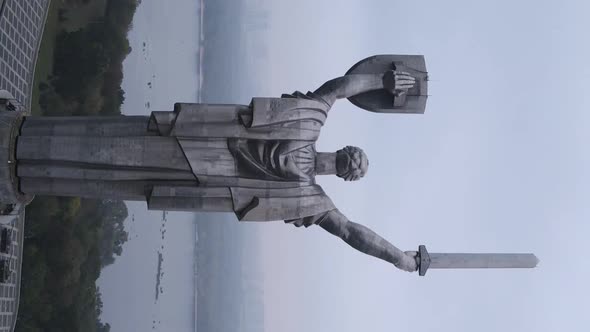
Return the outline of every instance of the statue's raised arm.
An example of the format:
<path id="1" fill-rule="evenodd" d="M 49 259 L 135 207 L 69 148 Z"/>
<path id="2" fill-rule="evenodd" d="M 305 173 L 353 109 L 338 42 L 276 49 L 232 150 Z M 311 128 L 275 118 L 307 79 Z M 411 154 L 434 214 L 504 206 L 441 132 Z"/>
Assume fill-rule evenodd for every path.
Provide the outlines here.
<path id="1" fill-rule="evenodd" d="M 357 107 L 369 111 L 379 113 L 412 113 L 417 114 L 424 113 L 428 96 L 428 73 L 423 55 L 376 55 L 361 60 L 350 68 L 345 75 L 328 81 L 315 91 L 313 95 L 324 100 L 331 106 L 337 99 L 346 98 Z"/>
<path id="2" fill-rule="evenodd" d="M 395 96 L 401 96 L 415 86 L 415 78 L 408 73 L 401 71 L 390 70 L 381 74 L 355 74 L 345 75 L 331 80 L 325 83 L 319 88 L 314 93 L 325 101 L 331 105 L 338 99 L 349 98 L 367 92 L 378 90 L 385 90 L 391 93 Z"/>

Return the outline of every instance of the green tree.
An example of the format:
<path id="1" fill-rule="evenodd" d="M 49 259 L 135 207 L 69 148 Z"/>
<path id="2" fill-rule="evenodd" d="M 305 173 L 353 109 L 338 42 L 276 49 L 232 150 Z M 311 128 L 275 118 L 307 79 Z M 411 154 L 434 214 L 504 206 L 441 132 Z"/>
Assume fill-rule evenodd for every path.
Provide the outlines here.
<path id="1" fill-rule="evenodd" d="M 38 197 L 27 208 L 20 305 L 16 331 L 110 331 L 110 325 L 99 321 L 103 304 L 96 283 L 102 266 L 110 264 L 121 254 L 128 235 L 123 225 L 128 211 L 122 201 L 104 201 L 74 198 Z M 121 87 L 122 77 L 122 62 L 131 50 L 126 37 L 137 4 L 137 0 L 107 0 L 108 4 L 104 19 L 73 32 L 62 32 L 56 38 L 56 50 L 54 56 L 54 71 L 49 82 L 41 87 L 40 104 L 44 115 L 105 115 L 120 114 L 120 107 L 125 98 Z M 86 2 L 103 0 L 66 0 L 59 5 L 65 11 Z"/>

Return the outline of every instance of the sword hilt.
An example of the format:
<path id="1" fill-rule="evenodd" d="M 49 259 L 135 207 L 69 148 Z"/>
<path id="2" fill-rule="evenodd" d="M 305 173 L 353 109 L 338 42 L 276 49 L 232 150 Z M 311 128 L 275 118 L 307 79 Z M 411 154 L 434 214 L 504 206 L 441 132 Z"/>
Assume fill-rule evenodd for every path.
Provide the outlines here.
<path id="1" fill-rule="evenodd" d="M 431 261 L 430 256 L 425 246 L 426 245 L 419 245 L 418 254 L 418 259 L 419 265 L 418 269 L 419 273 L 419 276 L 425 276 L 426 273 L 430 265 Z"/>

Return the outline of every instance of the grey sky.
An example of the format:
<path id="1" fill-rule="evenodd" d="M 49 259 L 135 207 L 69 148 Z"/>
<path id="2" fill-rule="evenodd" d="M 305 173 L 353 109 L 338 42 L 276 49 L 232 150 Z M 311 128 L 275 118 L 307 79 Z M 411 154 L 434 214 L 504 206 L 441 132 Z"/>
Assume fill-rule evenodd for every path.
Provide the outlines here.
<path id="1" fill-rule="evenodd" d="M 345 144 L 357 144 L 366 150 L 372 163 L 367 177 L 355 185 L 331 178 L 321 182 L 334 201 L 351 219 L 368 225 L 405 250 L 424 243 L 433 251 L 535 251 L 543 261 L 535 271 L 430 272 L 426 279 L 397 272 L 387 265 L 354 252 L 319 229 L 295 231 L 276 225 L 263 228 L 276 255 L 268 254 L 267 277 L 275 292 L 268 292 L 268 302 L 282 301 L 284 306 L 268 306 L 270 331 L 290 326 L 292 330 L 386 331 L 396 327 L 401 330 L 426 331 L 437 329 L 459 331 L 525 330 L 529 331 L 580 330 L 589 322 L 586 315 L 588 287 L 589 266 L 573 253 L 583 250 L 584 237 L 588 232 L 587 183 L 588 152 L 581 150 L 588 138 L 588 99 L 586 93 L 588 46 L 580 40 L 581 32 L 589 30 L 584 18 L 589 9 L 579 3 L 533 2 L 460 2 L 342 1 L 315 7 L 301 0 L 298 6 L 274 6 L 270 62 L 276 67 L 270 75 L 276 79 L 271 95 L 283 90 L 306 89 L 341 73 L 361 57 L 381 53 L 425 53 L 431 77 L 430 101 L 425 116 L 383 116 L 361 112 L 345 102 L 335 104 L 319 145 L 325 150 L 333 150 Z M 287 292 L 283 290 L 297 280 L 309 281 Z M 296 314 L 283 308 L 294 305 L 300 309 Z M 430 318 L 416 325 L 423 312 Z"/>
<path id="2" fill-rule="evenodd" d="M 587 40 L 589 4 L 579 1 L 335 1 L 279 1 L 249 1 L 251 6 L 263 6 L 269 11 L 269 32 L 245 32 L 243 37 L 268 46 L 265 61 L 254 61 L 255 48 L 245 47 L 244 65 L 268 65 L 257 77 L 262 83 L 243 89 L 263 97 L 297 90 L 312 90 L 326 80 L 342 74 L 358 60 L 376 53 L 425 54 L 431 78 L 430 98 L 425 115 L 380 115 L 360 111 L 344 100 L 335 104 L 319 143 L 320 150 L 334 150 L 350 144 L 364 148 L 372 164 L 367 177 L 357 183 L 346 183 L 334 177 L 319 180 L 338 207 L 352 220 L 367 225 L 406 251 L 425 243 L 431 251 L 533 251 L 542 259 L 539 268 L 529 271 L 432 271 L 424 278 L 398 271 L 387 264 L 356 252 L 319 228 L 300 230 L 279 222 L 251 225 L 259 229 L 265 275 L 266 331 L 501 331 L 584 331 L 590 320 L 587 314 L 590 266 L 582 256 L 589 231 L 589 154 L 586 148 L 590 133 L 588 85 L 590 50 Z M 167 51 L 152 49 L 150 64 L 129 60 L 125 76 L 146 75 L 146 68 L 158 72 L 158 83 L 148 93 L 160 109 L 169 109 L 175 99 L 191 96 L 195 70 L 187 68 L 197 35 L 188 14 L 196 1 L 172 1 L 163 6 L 154 0 L 144 0 L 137 17 L 154 25 L 134 23 L 139 37 L 151 38 L 151 45 L 169 45 Z M 120 310 L 125 296 L 120 292 L 109 301 Z M 133 101 L 129 89 L 127 105 L 143 106 L 144 100 Z M 133 57 L 142 51 L 134 47 Z"/>

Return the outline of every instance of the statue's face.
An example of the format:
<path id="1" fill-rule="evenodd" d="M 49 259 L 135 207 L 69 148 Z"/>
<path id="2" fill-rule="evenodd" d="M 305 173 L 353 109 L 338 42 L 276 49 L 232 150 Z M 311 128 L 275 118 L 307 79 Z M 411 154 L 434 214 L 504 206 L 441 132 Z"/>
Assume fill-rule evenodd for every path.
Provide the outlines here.
<path id="1" fill-rule="evenodd" d="M 337 175 L 347 181 L 355 181 L 360 179 L 366 174 L 368 167 L 368 159 L 364 152 L 359 148 L 347 146 L 343 149 L 338 151 L 336 157 L 336 165 Z"/>

